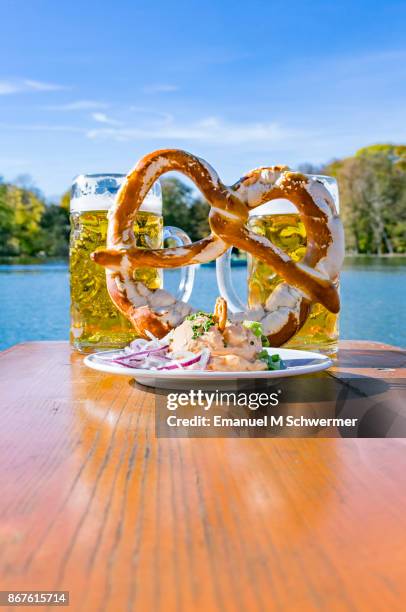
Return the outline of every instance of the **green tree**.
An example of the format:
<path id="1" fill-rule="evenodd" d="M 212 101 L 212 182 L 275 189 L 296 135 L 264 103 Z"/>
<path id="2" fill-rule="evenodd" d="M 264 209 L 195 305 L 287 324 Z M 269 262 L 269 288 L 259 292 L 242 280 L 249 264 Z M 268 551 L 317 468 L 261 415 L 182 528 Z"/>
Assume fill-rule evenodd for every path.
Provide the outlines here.
<path id="1" fill-rule="evenodd" d="M 163 211 L 166 225 L 176 225 L 185 230 L 189 227 L 190 217 L 190 208 L 193 202 L 193 189 L 176 178 L 167 178 L 162 181 Z"/>
<path id="2" fill-rule="evenodd" d="M 69 213 L 63 205 L 59 206 L 53 204 L 47 205 L 41 194 L 32 184 L 29 177 L 23 176 L 16 179 L 16 184 L 6 184 L 0 180 L 0 255 L 4 257 L 27 256 L 36 256 L 40 255 L 56 257 L 66 257 L 68 253 L 69 229 Z"/>
<path id="3" fill-rule="evenodd" d="M 12 185 L 8 185 L 6 195 L 8 206 L 13 210 L 14 218 L 13 236 L 18 254 L 37 255 L 42 249 L 42 235 L 40 222 L 45 209 L 45 204 L 36 193 L 29 190 Z"/>
<path id="4" fill-rule="evenodd" d="M 59 205 L 52 204 L 47 206 L 41 218 L 42 238 L 43 249 L 46 255 L 52 257 L 67 257 L 69 252 L 69 233 L 70 229 L 69 220 L 69 214 L 66 209 Z"/>
<path id="5" fill-rule="evenodd" d="M 61 207 L 69 213 L 70 209 L 70 200 L 71 194 L 70 190 L 68 190 L 61 196 L 60 203 L 60 207 Z"/>
<path id="6" fill-rule="evenodd" d="M 326 172 L 337 178 L 340 191 L 341 213 L 346 231 L 347 249 L 354 252 L 384 254 L 382 253 L 406 252 L 406 238 L 404 230 L 406 223 L 406 169 L 403 162 L 406 158 L 406 147 L 393 145 L 376 145 L 359 150 L 353 157 L 335 161 L 326 167 Z"/>
<path id="7" fill-rule="evenodd" d="M 364 147 L 358 150 L 355 155 L 357 157 L 372 156 L 379 154 L 384 156 L 389 159 L 390 162 L 402 170 L 406 170 L 406 145 L 382 144 L 369 145 L 371 146 Z"/>
<path id="8" fill-rule="evenodd" d="M 14 255 L 18 254 L 18 242 L 14 236 L 16 228 L 15 213 L 8 200 L 8 192 L 7 185 L 0 180 L 0 255 L 3 256 Z"/>
<path id="9" fill-rule="evenodd" d="M 194 190 L 188 185 L 176 178 L 169 178 L 162 181 L 163 206 L 163 212 L 166 225 L 173 225 L 181 228 L 188 234 L 192 241 L 197 240 L 209 234 L 208 214 L 209 212 L 209 206 L 203 198 L 194 194 Z"/>
<path id="10" fill-rule="evenodd" d="M 190 237 L 193 241 L 198 240 L 210 234 L 210 228 L 208 219 L 210 210 L 210 207 L 206 200 L 198 196 L 193 203 L 190 210 L 191 226 L 189 230 L 190 234 Z"/>

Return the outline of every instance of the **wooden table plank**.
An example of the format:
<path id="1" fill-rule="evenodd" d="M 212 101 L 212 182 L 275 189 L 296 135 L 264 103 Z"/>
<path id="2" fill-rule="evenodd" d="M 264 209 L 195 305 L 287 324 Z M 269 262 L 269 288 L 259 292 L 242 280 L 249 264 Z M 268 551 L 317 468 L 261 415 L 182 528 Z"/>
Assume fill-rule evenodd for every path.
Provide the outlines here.
<path id="1" fill-rule="evenodd" d="M 329 372 L 338 378 L 351 378 L 359 376 L 370 376 L 374 378 L 397 379 L 406 377 L 406 350 L 382 343 L 377 342 L 359 341 L 341 341 L 339 355 L 336 366 L 332 368 Z"/>
<path id="2" fill-rule="evenodd" d="M 0 580 L 2 589 L 63 589 L 71 591 L 71 610 L 186 610 L 404 610 L 406 598 L 405 563 L 406 524 L 405 445 L 401 439 L 156 439 L 154 431 L 154 395 L 122 378 L 105 375 L 85 368 L 79 355 L 70 353 L 67 343 L 35 343 L 17 346 L 0 354 L 0 397 L 1 409 L 0 452 Z M 373 364 L 391 364 L 400 378 L 405 365 L 405 351 L 371 343 L 343 343 L 342 364 L 332 373 L 348 372 L 380 375 Z M 381 357 L 389 350 L 389 361 Z"/>

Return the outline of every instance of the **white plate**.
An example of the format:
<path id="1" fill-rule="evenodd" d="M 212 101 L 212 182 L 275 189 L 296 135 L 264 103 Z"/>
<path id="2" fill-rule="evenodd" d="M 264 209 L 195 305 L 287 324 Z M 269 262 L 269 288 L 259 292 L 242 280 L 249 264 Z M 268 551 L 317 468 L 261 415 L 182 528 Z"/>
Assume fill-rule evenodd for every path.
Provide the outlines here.
<path id="1" fill-rule="evenodd" d="M 133 378 L 139 383 L 147 386 L 160 388 L 171 387 L 175 381 L 185 381 L 194 382 L 203 381 L 207 382 L 214 381 L 232 381 L 244 379 L 257 379 L 280 378 L 312 373 L 324 370 L 332 365 L 332 360 L 328 357 L 318 353 L 305 351 L 279 348 L 275 349 L 267 348 L 270 355 L 278 353 L 287 366 L 286 370 L 226 372 L 201 370 L 174 370 L 168 371 L 146 370 L 138 370 L 106 361 L 106 357 L 114 354 L 119 356 L 125 353 L 118 351 L 107 351 L 88 355 L 84 360 L 85 365 L 93 369 L 107 373 L 125 376 Z"/>

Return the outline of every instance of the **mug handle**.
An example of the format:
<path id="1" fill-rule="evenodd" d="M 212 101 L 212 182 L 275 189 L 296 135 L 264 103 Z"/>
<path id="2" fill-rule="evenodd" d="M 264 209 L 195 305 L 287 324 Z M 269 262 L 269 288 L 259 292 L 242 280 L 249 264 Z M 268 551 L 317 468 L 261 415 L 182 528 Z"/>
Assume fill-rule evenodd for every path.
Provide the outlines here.
<path id="1" fill-rule="evenodd" d="M 232 282 L 231 265 L 232 248 L 230 248 L 221 256 L 216 261 L 216 271 L 217 281 L 220 293 L 220 294 L 227 302 L 229 310 L 233 313 L 239 312 L 247 310 L 247 306 L 240 298 L 236 291 Z"/>
<path id="2" fill-rule="evenodd" d="M 193 287 L 195 274 L 196 265 L 192 265 L 188 266 L 181 267 L 181 276 L 179 286 L 175 296 L 177 300 L 187 302 L 191 295 Z M 171 239 L 175 242 L 177 246 L 182 246 L 191 244 L 192 242 L 188 235 L 182 229 L 172 226 L 165 226 L 163 229 L 163 240 Z"/>

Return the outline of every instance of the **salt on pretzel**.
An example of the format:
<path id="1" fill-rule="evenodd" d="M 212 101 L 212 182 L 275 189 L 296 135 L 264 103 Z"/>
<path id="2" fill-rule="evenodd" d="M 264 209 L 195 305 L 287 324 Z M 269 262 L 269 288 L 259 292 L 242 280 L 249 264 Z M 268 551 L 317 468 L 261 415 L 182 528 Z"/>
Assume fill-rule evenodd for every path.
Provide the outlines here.
<path id="1" fill-rule="evenodd" d="M 110 213 L 106 248 L 93 252 L 92 259 L 107 268 L 107 284 L 110 295 L 117 306 L 132 322 L 139 334 L 145 336 L 147 331 L 161 337 L 182 321 L 191 309 L 163 290 L 151 291 L 133 280 L 134 270 L 143 266 L 170 268 L 199 263 L 206 263 L 220 256 L 231 246 L 237 246 L 270 265 L 286 281 L 273 292 L 263 310 L 258 312 L 241 313 L 241 317 L 259 320 L 272 345 L 277 346 L 285 342 L 304 324 L 311 302 L 319 302 L 335 314 L 339 309 L 339 296 L 334 282 L 342 263 L 343 251 L 342 228 L 330 194 L 323 183 L 299 173 L 289 172 L 286 167 L 260 168 L 249 173 L 231 187 L 224 186 L 216 173 L 206 162 L 184 151 L 169 149 L 151 153 L 140 160 L 117 195 L 116 203 Z M 133 226 L 136 214 L 153 183 L 163 174 L 174 169 L 191 178 L 212 206 L 208 217 L 212 233 L 206 238 L 182 247 L 149 250 L 135 247 Z M 255 234 L 245 227 L 249 210 L 275 198 L 286 198 L 296 206 L 306 229 L 307 247 L 303 260 L 297 263 L 265 237 Z"/>

